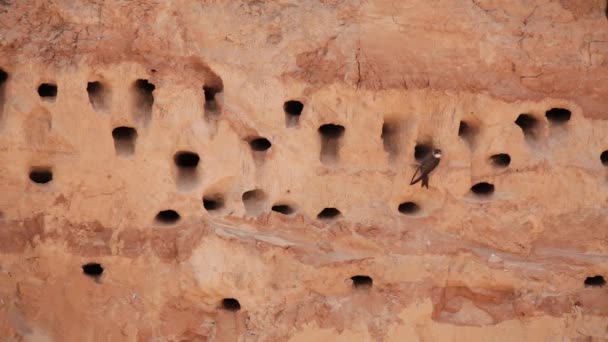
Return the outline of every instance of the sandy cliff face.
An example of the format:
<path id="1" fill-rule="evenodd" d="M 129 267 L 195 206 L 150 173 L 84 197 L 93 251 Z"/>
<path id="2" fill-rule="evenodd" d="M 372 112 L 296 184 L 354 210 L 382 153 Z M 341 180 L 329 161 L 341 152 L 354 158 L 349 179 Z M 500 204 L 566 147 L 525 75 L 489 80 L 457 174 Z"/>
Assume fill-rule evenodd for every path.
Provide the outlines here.
<path id="1" fill-rule="evenodd" d="M 608 339 L 608 217 L 608 105 L 608 24 L 605 0 L 217 1 L 136 1 L 0 0 L 0 341 L 599 341 Z M 438 168 L 431 174 L 429 189 L 409 185 L 418 158 L 433 147 L 444 151 Z"/>

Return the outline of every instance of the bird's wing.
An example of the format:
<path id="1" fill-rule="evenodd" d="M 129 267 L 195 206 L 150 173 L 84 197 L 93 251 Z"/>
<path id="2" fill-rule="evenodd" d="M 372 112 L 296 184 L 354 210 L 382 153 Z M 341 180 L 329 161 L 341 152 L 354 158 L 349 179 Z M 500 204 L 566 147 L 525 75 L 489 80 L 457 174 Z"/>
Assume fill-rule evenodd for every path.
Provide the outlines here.
<path id="1" fill-rule="evenodd" d="M 412 178 L 410 185 L 415 184 L 427 176 L 436 168 L 439 163 L 440 159 L 436 158 L 431 154 L 426 156 L 422 161 L 420 165 L 417 169 Z M 415 178 L 417 174 L 421 175 L 417 178 Z"/>

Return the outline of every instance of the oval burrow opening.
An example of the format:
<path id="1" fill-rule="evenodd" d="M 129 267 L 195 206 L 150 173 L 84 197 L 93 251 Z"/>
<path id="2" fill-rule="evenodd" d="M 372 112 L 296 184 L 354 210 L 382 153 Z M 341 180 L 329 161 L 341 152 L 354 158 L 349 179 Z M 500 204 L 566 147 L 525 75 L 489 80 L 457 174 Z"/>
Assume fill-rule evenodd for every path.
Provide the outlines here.
<path id="1" fill-rule="evenodd" d="M 509 166 L 511 161 L 511 158 L 509 154 L 503 153 L 498 153 L 500 154 L 495 154 L 491 156 L 489 158 L 493 166 L 494 166 L 498 168 L 505 168 Z"/>
<path id="2" fill-rule="evenodd" d="M 211 85 L 205 85 L 202 87 L 205 101 L 204 105 L 205 115 L 206 117 L 211 118 L 220 116 L 221 112 L 221 106 L 219 102 L 218 96 L 223 90 L 223 85 L 219 84 Z"/>
<path id="3" fill-rule="evenodd" d="M 560 125 L 564 124 L 570 120 L 571 116 L 571 111 L 567 109 L 563 108 L 551 108 L 550 110 L 546 111 L 545 115 L 548 121 L 553 124 L 556 125 Z"/>
<path id="4" fill-rule="evenodd" d="M 158 212 L 154 220 L 156 224 L 163 225 L 173 225 L 177 223 L 181 218 L 180 214 L 176 211 L 171 209 L 166 209 L 168 210 L 163 210 Z"/>
<path id="5" fill-rule="evenodd" d="M 410 201 L 405 201 L 407 202 L 400 203 L 398 207 L 398 211 L 402 214 L 410 216 L 413 216 L 421 213 L 421 209 L 420 205 L 414 202 Z"/>
<path id="6" fill-rule="evenodd" d="M 37 90 L 39 95 L 41 99 L 48 101 L 53 101 L 57 98 L 58 89 L 57 85 L 53 83 L 43 83 L 41 84 L 40 84 Z"/>
<path id="7" fill-rule="evenodd" d="M 29 179 L 33 182 L 37 184 L 46 184 L 52 181 L 53 179 L 53 173 L 51 167 L 37 166 L 36 167 L 32 167 L 29 172 Z"/>
<path id="8" fill-rule="evenodd" d="M 352 277 L 351 276 L 352 286 L 353 288 L 359 290 L 366 290 L 370 289 L 373 285 L 373 279 L 370 277 L 366 275 L 356 275 Z"/>
<path id="9" fill-rule="evenodd" d="M 585 287 L 603 287 L 606 283 L 606 282 L 603 276 L 599 275 L 594 275 L 596 276 L 591 276 L 586 278 L 584 282 Z"/>
<path id="10" fill-rule="evenodd" d="M 318 213 L 317 217 L 319 220 L 326 221 L 334 220 L 342 216 L 342 213 L 337 208 L 331 207 L 327 207 Z"/>
<path id="11" fill-rule="evenodd" d="M 495 188 L 496 187 L 492 184 L 487 182 L 481 182 L 476 184 L 471 187 L 471 192 L 477 196 L 482 197 L 488 197 L 493 194 L 494 194 Z"/>
<path id="12" fill-rule="evenodd" d="M 430 143 L 417 143 L 414 148 L 414 159 L 419 162 L 421 161 L 434 150 L 433 145 Z"/>
<path id="13" fill-rule="evenodd" d="M 224 198 L 221 194 L 209 194 L 211 195 L 207 195 L 203 196 L 202 203 L 203 201 L 203 206 L 207 212 L 213 213 L 217 213 L 223 209 L 225 205 Z"/>
<path id="14" fill-rule="evenodd" d="M 94 278 L 98 278 L 103 274 L 104 270 L 104 269 L 101 264 L 97 263 L 88 263 L 81 266 L 84 275 Z"/>
<path id="15" fill-rule="evenodd" d="M 249 141 L 250 148 L 255 152 L 264 152 L 270 149 L 272 146 L 271 142 L 267 139 L 263 137 L 254 137 L 256 138 L 252 138 L 248 139 Z"/>
<path id="16" fill-rule="evenodd" d="M 5 84 L 6 84 L 9 77 L 8 73 L 0 67 L 0 127 L 2 126 L 3 120 L 4 107 L 5 99 Z"/>
<path id="17" fill-rule="evenodd" d="M 87 83 L 87 88 L 86 88 L 90 104 L 95 110 L 102 111 L 107 109 L 108 107 L 107 93 L 108 93 L 106 85 L 99 81 L 93 81 Z"/>
<path id="18" fill-rule="evenodd" d="M 285 215 L 291 215 L 295 213 L 295 208 L 289 204 L 277 203 L 272 206 L 271 210 L 280 214 Z"/>
<path id="19" fill-rule="evenodd" d="M 600 160 L 603 166 L 608 166 L 608 150 L 604 151 L 600 154 Z"/>
<path id="20" fill-rule="evenodd" d="M 200 161 L 200 157 L 197 153 L 190 151 L 179 151 L 174 154 L 173 159 L 175 165 L 177 169 L 177 177 L 176 181 L 177 185 L 180 190 L 185 191 L 193 190 L 198 183 L 198 176 L 197 169 Z"/>
<path id="21" fill-rule="evenodd" d="M 223 298 L 221 302 L 221 308 L 224 310 L 234 312 L 241 310 L 241 306 L 238 300 L 234 298 Z"/>
<path id="22" fill-rule="evenodd" d="M 461 120 L 459 124 L 458 135 L 472 150 L 475 146 L 476 140 L 479 130 L 479 124 L 471 120 Z"/>
<path id="23" fill-rule="evenodd" d="M 128 157 L 134 155 L 135 151 L 136 142 L 137 136 L 137 132 L 135 128 L 131 127 L 123 126 L 113 128 L 112 135 L 114 142 L 115 151 L 118 156 Z"/>
<path id="24" fill-rule="evenodd" d="M 151 120 L 154 101 L 154 95 L 153 93 L 156 87 L 153 83 L 151 83 L 146 79 L 139 79 L 134 82 L 132 89 L 133 89 L 133 107 L 132 111 L 134 120 L 143 124 L 147 126 Z"/>
<path id="25" fill-rule="evenodd" d="M 534 115 L 524 113 L 519 115 L 515 121 L 515 124 L 521 128 L 525 138 L 530 139 L 535 139 L 539 136 L 540 132 L 540 122 Z"/>
<path id="26" fill-rule="evenodd" d="M 300 101 L 296 100 L 291 100 L 284 102 L 283 108 L 285 116 L 286 127 L 294 127 L 300 124 L 299 123 L 300 117 L 304 108 L 304 104 Z"/>
<path id="27" fill-rule="evenodd" d="M 399 155 L 401 148 L 401 125 L 398 121 L 385 119 L 385 120 L 382 126 L 381 134 L 381 138 L 383 142 L 383 147 L 384 151 L 388 154 L 389 161 L 394 161 Z"/>
<path id="28" fill-rule="evenodd" d="M 339 161 L 340 140 L 341 140 L 345 132 L 344 126 L 336 124 L 330 123 L 332 124 L 325 124 L 320 126 L 318 130 L 321 139 L 321 143 L 320 160 L 323 164 L 331 165 Z"/>
<path id="29" fill-rule="evenodd" d="M 257 216 L 263 212 L 266 208 L 266 204 L 267 196 L 263 190 L 259 189 L 252 189 L 254 190 L 247 191 L 242 194 L 242 199 L 246 213 L 247 215 L 252 216 Z"/>

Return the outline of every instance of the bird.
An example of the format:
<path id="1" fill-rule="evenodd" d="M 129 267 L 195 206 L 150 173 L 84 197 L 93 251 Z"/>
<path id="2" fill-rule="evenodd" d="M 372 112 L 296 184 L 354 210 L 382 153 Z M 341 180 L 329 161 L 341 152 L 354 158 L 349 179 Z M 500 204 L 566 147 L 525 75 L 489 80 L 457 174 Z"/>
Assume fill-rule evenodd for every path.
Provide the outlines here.
<path id="1" fill-rule="evenodd" d="M 416 184 L 420 181 L 422 181 L 421 187 L 426 187 L 428 190 L 429 182 L 429 175 L 439 164 L 442 153 L 441 149 L 434 149 L 431 153 L 427 154 L 420 163 L 411 180 L 410 185 Z M 419 174 L 418 178 L 415 177 Z"/>

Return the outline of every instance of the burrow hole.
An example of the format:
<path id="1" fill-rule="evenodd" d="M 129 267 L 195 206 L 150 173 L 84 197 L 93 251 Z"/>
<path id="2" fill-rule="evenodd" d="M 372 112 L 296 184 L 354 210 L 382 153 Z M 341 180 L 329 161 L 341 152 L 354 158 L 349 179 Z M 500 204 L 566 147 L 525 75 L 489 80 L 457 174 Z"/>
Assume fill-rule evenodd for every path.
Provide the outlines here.
<path id="1" fill-rule="evenodd" d="M 257 138 L 253 138 L 249 139 L 249 144 L 252 150 L 258 152 L 262 152 L 266 151 L 271 148 L 272 144 L 271 143 L 268 139 L 261 137 L 255 137 Z"/>
<path id="2" fill-rule="evenodd" d="M 462 138 L 469 146 L 470 148 L 474 147 L 476 134 L 477 136 L 478 129 L 473 123 L 469 122 L 462 120 L 464 121 L 460 121 L 458 133 L 458 136 Z"/>
<path id="3" fill-rule="evenodd" d="M 0 69 L 0 124 L 2 123 L 3 115 L 3 111 L 5 99 L 5 85 L 8 78 L 8 73 L 1 68 Z"/>
<path id="4" fill-rule="evenodd" d="M 176 211 L 174 210 L 169 209 L 165 210 L 159 211 L 155 217 L 155 221 L 157 224 L 168 225 L 176 224 L 181 218 L 180 214 Z"/>
<path id="5" fill-rule="evenodd" d="M 105 85 L 99 81 L 94 81 L 89 83 L 88 81 L 86 90 L 87 90 L 89 101 L 95 110 L 103 110 L 107 109 L 106 96 L 107 90 Z"/>
<path id="6" fill-rule="evenodd" d="M 339 160 L 339 156 L 340 140 L 344 134 L 345 130 L 343 126 L 335 124 L 325 124 L 320 126 L 318 130 L 321 138 L 321 146 L 320 159 L 322 163 L 329 164 L 335 163 Z"/>
<path id="7" fill-rule="evenodd" d="M 133 113 L 134 119 L 141 122 L 146 125 L 150 122 L 152 114 L 152 110 L 154 102 L 154 97 L 153 92 L 156 88 L 154 84 L 145 79 L 139 79 L 135 81 L 133 86 L 134 94 L 134 99 L 135 107 Z"/>
<path id="8" fill-rule="evenodd" d="M 399 212 L 406 215 L 413 215 L 419 213 L 421 209 L 419 205 L 414 202 L 408 201 L 409 202 L 404 202 L 400 204 L 399 203 L 398 210 Z"/>
<path id="9" fill-rule="evenodd" d="M 537 118 L 530 114 L 520 114 L 515 122 L 522 130 L 524 134 L 524 137 L 533 139 L 537 137 L 539 133 L 539 122 Z"/>
<path id="10" fill-rule="evenodd" d="M 51 101 L 55 100 L 56 97 L 58 92 L 57 86 L 56 84 L 48 83 L 43 83 L 39 85 L 38 89 L 38 93 L 41 98 L 47 100 L 51 100 Z"/>
<path id="11" fill-rule="evenodd" d="M 373 280 L 371 277 L 364 275 L 356 275 L 352 277 L 351 277 L 353 288 L 358 289 L 369 289 L 371 288 L 373 284 Z"/>
<path id="12" fill-rule="evenodd" d="M 601 163 L 605 166 L 608 166 L 608 150 L 604 151 L 603 151 L 600 156 Z"/>
<path id="13" fill-rule="evenodd" d="M 285 102 L 284 101 L 283 109 L 285 114 L 286 126 L 289 127 L 297 126 L 304 107 L 304 105 L 302 102 L 295 100 L 290 100 Z"/>
<path id="14" fill-rule="evenodd" d="M 88 276 L 95 278 L 97 278 L 101 276 L 104 270 L 104 268 L 98 263 L 88 263 L 84 265 L 82 265 L 82 267 L 83 273 Z"/>
<path id="15" fill-rule="evenodd" d="M 421 161 L 434 150 L 432 144 L 424 143 L 419 143 L 415 146 L 414 151 L 414 159 L 420 162 Z"/>
<path id="16" fill-rule="evenodd" d="M 29 175 L 29 179 L 33 182 L 39 184 L 45 184 L 51 182 L 53 179 L 53 174 L 51 168 L 47 167 L 34 167 L 30 169 Z"/>
<path id="17" fill-rule="evenodd" d="M 471 187 L 471 191 L 475 194 L 481 196 L 488 196 L 493 194 L 495 189 L 494 185 L 490 183 L 485 182 L 481 182 L 476 184 Z"/>
<path id="18" fill-rule="evenodd" d="M 220 106 L 216 97 L 223 90 L 221 86 L 217 86 L 205 85 L 203 88 L 205 102 L 204 106 L 205 110 L 205 115 L 211 117 L 218 116 L 221 112 Z"/>
<path id="19" fill-rule="evenodd" d="M 272 206 L 271 210 L 278 213 L 285 215 L 290 215 L 294 213 L 295 211 L 295 209 L 289 205 L 285 204 L 276 204 Z"/>
<path id="20" fill-rule="evenodd" d="M 122 156 L 129 156 L 134 155 L 137 136 L 137 132 L 135 128 L 131 127 L 121 126 L 122 127 L 117 127 L 112 130 L 112 138 L 113 136 L 115 150 L 117 155 Z"/>
<path id="21" fill-rule="evenodd" d="M 223 310 L 235 312 L 240 310 L 241 306 L 238 300 L 234 298 L 224 298 L 221 303 L 221 306 Z"/>
<path id="22" fill-rule="evenodd" d="M 388 155 L 391 161 L 397 158 L 399 154 L 400 150 L 400 140 L 399 142 L 400 134 L 400 125 L 398 122 L 384 121 L 382 128 L 381 136 L 383 143 L 383 147 L 385 151 Z"/>
<path id="23" fill-rule="evenodd" d="M 585 279 L 584 284 L 587 287 L 603 287 L 606 283 L 604 277 L 600 275 L 595 275 L 597 276 L 588 277 Z"/>
<path id="24" fill-rule="evenodd" d="M 205 195 L 203 198 L 203 205 L 205 209 L 209 212 L 215 212 L 221 210 L 224 206 L 224 199 L 222 195 L 218 194 L 214 194 L 210 195 Z"/>
<path id="25" fill-rule="evenodd" d="M 177 178 L 177 186 L 183 190 L 187 190 L 191 188 L 196 185 L 198 178 L 197 171 L 197 167 L 199 163 L 200 159 L 199 155 L 196 153 L 188 151 L 180 151 L 175 153 L 173 159 L 178 171 Z"/>
<path id="26" fill-rule="evenodd" d="M 490 160 L 494 166 L 501 168 L 508 167 L 511 161 L 511 157 L 508 154 L 502 153 L 498 154 L 495 154 L 490 157 Z"/>
<path id="27" fill-rule="evenodd" d="M 548 110 L 545 115 L 549 122 L 553 123 L 554 124 L 563 124 L 570 120 L 571 116 L 571 111 L 567 109 L 561 108 L 553 108 L 549 110 Z"/>
<path id="28" fill-rule="evenodd" d="M 260 189 L 255 189 L 253 190 L 247 191 L 242 194 L 242 200 L 247 214 L 251 216 L 256 216 L 263 212 L 265 208 L 266 202 L 267 197 L 264 191 Z"/>
<path id="29" fill-rule="evenodd" d="M 335 219 L 341 216 L 341 212 L 336 208 L 330 207 L 326 208 L 324 208 L 316 217 L 320 220 L 330 220 Z"/>

